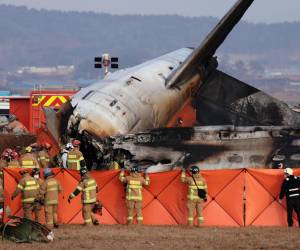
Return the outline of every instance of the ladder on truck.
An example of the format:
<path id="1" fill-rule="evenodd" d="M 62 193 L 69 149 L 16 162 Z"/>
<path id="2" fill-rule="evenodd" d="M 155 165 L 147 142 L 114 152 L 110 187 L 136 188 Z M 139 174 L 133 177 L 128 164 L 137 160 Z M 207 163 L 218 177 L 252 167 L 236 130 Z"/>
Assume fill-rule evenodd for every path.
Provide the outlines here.
<path id="1" fill-rule="evenodd" d="M 34 92 L 31 96 L 31 125 L 30 130 L 32 133 L 36 133 L 37 130 L 42 127 L 43 112 L 42 108 L 43 103 L 42 101 L 43 95 L 41 85 L 38 85 L 34 87 Z"/>

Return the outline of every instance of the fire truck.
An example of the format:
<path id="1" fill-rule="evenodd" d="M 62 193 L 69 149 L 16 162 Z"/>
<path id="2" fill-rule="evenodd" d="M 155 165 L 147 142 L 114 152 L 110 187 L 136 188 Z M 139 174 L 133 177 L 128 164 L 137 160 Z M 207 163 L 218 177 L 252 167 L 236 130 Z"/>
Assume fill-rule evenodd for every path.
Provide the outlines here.
<path id="1" fill-rule="evenodd" d="M 77 91 L 73 90 L 36 90 L 31 92 L 29 96 L 14 96 L 6 95 L 0 96 L 0 104 L 2 115 L 14 114 L 18 119 L 21 122 L 26 126 L 30 133 L 29 135 L 22 135 L 2 134 L 0 142 L 0 152 L 7 147 L 16 146 L 16 142 L 20 146 L 24 146 L 28 145 L 33 142 L 37 141 L 38 142 L 45 141 L 50 143 L 54 146 L 52 152 L 52 153 L 56 153 L 59 149 L 55 141 L 47 130 L 46 123 L 46 119 L 43 112 L 43 107 L 51 107 L 58 110 L 61 105 L 69 100 Z"/>

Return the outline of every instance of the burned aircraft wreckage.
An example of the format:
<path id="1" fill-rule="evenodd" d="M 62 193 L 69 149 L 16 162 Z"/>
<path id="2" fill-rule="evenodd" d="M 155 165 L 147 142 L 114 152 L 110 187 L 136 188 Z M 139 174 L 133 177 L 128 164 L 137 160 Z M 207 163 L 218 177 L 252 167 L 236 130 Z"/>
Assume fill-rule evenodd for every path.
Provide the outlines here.
<path id="1" fill-rule="evenodd" d="M 33 143 L 36 141 L 36 136 L 31 134 L 18 134 L 8 133 L 8 131 L 6 131 L 5 126 L 8 125 L 8 121 L 6 117 L 4 116 L 0 116 L 0 135 L 1 139 L 0 144 L 0 152 L 1 152 L 6 148 L 8 148 L 12 146 L 10 145 L 14 145 L 14 148 L 18 150 L 20 150 L 24 147 Z"/>
<path id="2" fill-rule="evenodd" d="M 232 168 L 274 166 L 276 162 L 282 162 L 292 167 L 299 165 L 300 157 L 300 135 L 298 131 L 300 123 L 300 114 L 293 111 L 285 104 L 271 97 L 257 89 L 217 70 L 218 62 L 214 56 L 216 51 L 253 2 L 255 0 L 239 0 L 215 27 L 197 49 L 184 48 L 131 68 L 114 72 L 101 81 L 81 90 L 57 114 L 50 110 L 46 110 L 48 128 L 58 141 L 66 137 L 76 137 L 81 139 L 83 143 L 82 148 L 89 165 L 101 165 L 107 156 L 117 152 L 126 155 L 130 162 L 146 167 L 153 165 L 161 166 L 153 170 L 164 170 L 182 164 L 184 158 L 189 163 L 197 163 L 203 168 Z M 180 111 L 190 99 L 196 112 L 196 120 L 193 127 L 175 127 L 169 121 L 180 117 Z"/>

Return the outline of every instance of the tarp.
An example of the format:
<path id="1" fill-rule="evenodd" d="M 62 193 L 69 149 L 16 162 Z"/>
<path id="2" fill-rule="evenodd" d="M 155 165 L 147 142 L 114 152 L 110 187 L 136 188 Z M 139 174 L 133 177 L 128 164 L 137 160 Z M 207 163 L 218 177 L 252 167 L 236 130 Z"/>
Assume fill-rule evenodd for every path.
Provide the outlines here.
<path id="1" fill-rule="evenodd" d="M 282 205 L 278 201 L 278 197 L 281 184 L 283 180 L 283 170 L 276 170 L 240 169 L 236 170 L 204 170 L 202 173 L 208 184 L 208 200 L 204 205 L 205 226 L 231 226 L 235 227 L 242 226 L 271 226 L 269 225 L 286 226 L 286 218 L 285 201 Z M 175 170 L 168 172 L 150 174 L 151 184 L 143 188 L 143 208 L 144 224 L 151 225 L 185 225 L 187 222 L 187 210 L 186 206 L 187 198 L 187 186 L 180 181 L 180 170 Z M 92 171 L 91 174 L 95 179 L 100 189 L 98 194 L 98 198 L 103 204 L 103 215 L 98 217 L 101 223 L 106 224 L 126 224 L 127 212 L 125 202 L 125 189 L 123 184 L 119 180 L 119 170 L 112 170 L 110 171 Z M 60 223 L 69 224 L 76 224 L 83 223 L 81 211 L 82 208 L 79 196 L 72 200 L 70 205 L 67 200 L 70 193 L 74 191 L 80 179 L 79 172 L 70 170 L 54 169 L 55 177 L 61 184 L 63 189 L 59 199 L 59 219 Z M 23 216 L 20 197 L 18 197 L 12 202 L 10 198 L 20 178 L 19 169 L 4 169 L 4 179 L 5 211 L 10 208 L 11 214 Z M 300 169 L 296 169 L 296 174 L 300 174 Z"/>
<path id="2" fill-rule="evenodd" d="M 250 169 L 248 169 L 245 180 L 246 202 L 246 208 L 245 225 L 247 226 L 251 225 L 256 226 L 287 226 L 286 203 L 285 199 L 280 205 L 278 197 L 280 192 L 281 185 L 283 181 L 283 171 L 281 170 Z M 300 175 L 300 169 L 295 169 L 294 172 L 295 175 Z"/>

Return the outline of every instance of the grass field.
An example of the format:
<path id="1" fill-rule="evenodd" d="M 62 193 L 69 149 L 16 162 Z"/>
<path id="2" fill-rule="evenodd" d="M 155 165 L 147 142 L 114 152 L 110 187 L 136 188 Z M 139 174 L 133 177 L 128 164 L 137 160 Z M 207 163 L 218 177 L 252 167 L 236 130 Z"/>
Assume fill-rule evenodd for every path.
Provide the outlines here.
<path id="1" fill-rule="evenodd" d="M 54 230 L 55 236 L 54 242 L 46 244 L 39 243 L 27 244 L 17 244 L 6 241 L 0 243 L 0 249 L 19 250 L 26 249 L 65 249 L 69 250 L 82 249 L 183 249 L 299 249 L 300 245 L 300 228 L 240 228 L 198 228 L 159 226 L 122 226 L 118 225 L 110 226 L 87 227 L 76 225 L 66 225 Z"/>

